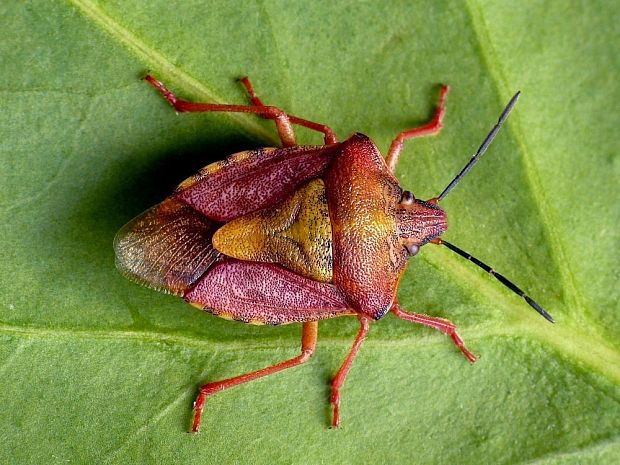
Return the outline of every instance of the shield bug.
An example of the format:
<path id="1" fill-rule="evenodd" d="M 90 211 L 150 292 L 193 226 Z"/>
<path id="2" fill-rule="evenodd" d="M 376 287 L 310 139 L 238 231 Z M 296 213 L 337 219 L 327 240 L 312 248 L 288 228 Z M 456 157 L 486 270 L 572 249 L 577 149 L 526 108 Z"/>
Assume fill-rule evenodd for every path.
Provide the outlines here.
<path id="1" fill-rule="evenodd" d="M 402 189 L 394 174 L 405 140 L 440 132 L 448 87 L 442 85 L 435 115 L 428 124 L 401 132 L 392 142 L 385 160 L 369 137 L 356 133 L 340 143 L 330 127 L 290 115 L 276 107 L 264 105 L 246 77 L 240 80 L 250 95 L 251 105 L 196 103 L 181 100 L 149 74 L 145 79 L 179 112 L 246 112 L 275 121 L 282 148 L 263 148 L 241 152 L 206 167 L 180 184 L 170 196 L 125 225 L 115 237 L 116 264 L 121 273 L 140 284 L 183 297 L 188 303 L 222 318 L 253 324 L 302 323 L 301 353 L 293 358 L 256 371 L 203 385 L 194 403 L 193 433 L 198 430 L 205 401 L 211 395 L 232 387 L 306 362 L 314 354 L 319 320 L 341 316 L 356 316 L 361 326 L 350 351 L 331 383 L 332 427 L 339 426 L 339 392 L 372 321 L 381 319 L 388 311 L 400 319 L 432 327 L 448 335 L 470 363 L 477 359 L 465 346 L 454 325 L 447 320 L 403 310 L 396 299 L 397 286 L 409 259 L 426 243 L 441 244 L 482 268 L 518 295 L 551 323 L 553 318 L 511 281 L 468 253 L 440 238 L 447 227 L 446 214 L 438 205 L 484 153 L 518 99 L 519 92 L 511 99 L 485 140 L 462 170 L 437 197 L 425 201 Z M 323 133 L 325 145 L 297 146 L 293 124 Z"/>

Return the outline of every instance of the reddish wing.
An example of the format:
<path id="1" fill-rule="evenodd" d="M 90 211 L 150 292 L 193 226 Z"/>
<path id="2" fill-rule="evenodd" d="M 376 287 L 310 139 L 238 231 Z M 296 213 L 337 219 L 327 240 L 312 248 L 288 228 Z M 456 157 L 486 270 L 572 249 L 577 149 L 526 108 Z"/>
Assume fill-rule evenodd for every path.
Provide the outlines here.
<path id="1" fill-rule="evenodd" d="M 276 148 L 263 148 L 242 152 L 232 155 L 225 160 L 208 165 L 197 174 L 189 178 L 178 187 L 174 195 L 211 219 L 221 222 L 226 222 L 250 212 L 279 203 L 291 194 L 306 181 L 322 175 L 334 157 L 340 152 L 341 143 L 328 146 L 316 146 Z"/>
<path id="2" fill-rule="evenodd" d="M 301 276 L 274 264 L 240 261 L 232 259 L 227 259 L 216 264 L 185 296 L 187 301 L 218 316 L 256 324 L 276 324 L 312 321 L 343 315 L 349 315 L 354 313 L 347 304 L 341 292 L 332 284 L 318 282 Z"/>
<path id="3" fill-rule="evenodd" d="M 182 183 L 171 197 L 134 219 L 122 228 L 116 236 L 114 244 L 117 267 L 127 277 L 143 285 L 162 291 L 182 295 L 204 274 L 220 255 L 213 247 L 211 240 L 214 233 L 223 223 L 246 213 L 276 204 L 291 194 L 307 180 L 319 176 L 324 172 L 340 149 L 340 143 L 326 147 L 322 146 L 258 149 L 235 154 L 222 161 L 209 165 Z"/>

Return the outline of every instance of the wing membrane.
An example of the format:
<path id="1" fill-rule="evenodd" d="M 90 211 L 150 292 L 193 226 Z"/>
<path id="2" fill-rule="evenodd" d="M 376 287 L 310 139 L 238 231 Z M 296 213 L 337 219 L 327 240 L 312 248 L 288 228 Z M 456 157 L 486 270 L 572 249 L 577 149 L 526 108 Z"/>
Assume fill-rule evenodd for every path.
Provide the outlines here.
<path id="1" fill-rule="evenodd" d="M 114 240 L 114 246 L 116 254 L 116 264 L 121 273 L 135 282 L 164 292 L 181 295 L 201 277 L 218 258 L 220 254 L 213 247 L 211 241 L 213 234 L 220 224 L 210 220 L 183 202 L 171 197 L 132 220 L 119 231 Z"/>

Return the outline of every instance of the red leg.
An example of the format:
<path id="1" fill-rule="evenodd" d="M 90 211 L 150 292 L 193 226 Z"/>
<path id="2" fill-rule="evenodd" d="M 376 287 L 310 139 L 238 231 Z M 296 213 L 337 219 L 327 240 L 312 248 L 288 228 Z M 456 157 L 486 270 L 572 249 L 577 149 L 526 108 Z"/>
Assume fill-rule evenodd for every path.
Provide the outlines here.
<path id="1" fill-rule="evenodd" d="M 353 345 L 343 364 L 332 381 L 331 386 L 331 397 L 330 402 L 333 408 L 332 427 L 334 428 L 338 427 L 340 422 L 339 417 L 340 389 L 343 384 L 350 369 L 352 363 L 356 356 L 358 351 L 368 332 L 370 319 L 364 316 L 360 316 L 359 318 L 361 326 Z"/>
<path id="2" fill-rule="evenodd" d="M 235 105 L 223 104 L 201 103 L 194 103 L 179 99 L 159 81 L 155 79 L 150 75 L 146 75 L 145 80 L 160 92 L 178 112 L 231 112 L 252 113 L 257 114 L 265 118 L 274 120 L 280 137 L 284 146 L 296 146 L 295 137 L 291 122 L 287 114 L 276 107 L 260 105 Z"/>
<path id="3" fill-rule="evenodd" d="M 191 430 L 193 432 L 197 432 L 199 428 L 203 409 L 207 397 L 216 393 L 235 386 L 244 383 L 299 365 L 307 361 L 313 354 L 315 350 L 317 338 L 318 323 L 317 321 L 303 323 L 301 354 L 295 358 L 249 373 L 223 380 L 206 384 L 200 387 L 200 391 L 194 403 L 194 418 Z"/>
<path id="4" fill-rule="evenodd" d="M 466 348 L 463 341 L 457 332 L 455 325 L 446 319 L 436 318 L 421 314 L 403 312 L 400 308 L 398 304 L 394 304 L 391 310 L 399 319 L 421 324 L 438 330 L 450 336 L 454 343 L 461 351 L 468 361 L 472 363 L 476 361 L 477 357 Z"/>
<path id="5" fill-rule="evenodd" d="M 325 144 L 332 144 L 337 142 L 337 138 L 333 132 L 328 126 L 291 115 L 287 115 L 291 123 L 299 125 L 320 132 L 324 133 L 324 140 Z M 244 86 L 250 96 L 252 104 L 256 106 L 264 106 L 264 104 L 255 92 L 250 82 L 248 77 L 243 77 L 241 80 L 242 85 Z"/>
<path id="6" fill-rule="evenodd" d="M 445 104 L 446 96 L 449 90 L 448 85 L 442 85 L 440 92 L 439 100 L 435 114 L 432 120 L 428 123 L 422 126 L 403 131 L 393 140 L 389 149 L 386 159 L 386 163 L 390 172 L 394 172 L 396 168 L 405 140 L 418 137 L 437 134 L 443 126 L 442 122 L 445 111 Z"/>

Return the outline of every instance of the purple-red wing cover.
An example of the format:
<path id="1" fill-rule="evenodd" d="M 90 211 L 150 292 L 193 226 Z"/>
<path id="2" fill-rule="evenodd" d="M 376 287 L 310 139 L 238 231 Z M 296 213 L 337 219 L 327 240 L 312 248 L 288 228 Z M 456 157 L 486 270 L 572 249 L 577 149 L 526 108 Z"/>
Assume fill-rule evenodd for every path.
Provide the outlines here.
<path id="1" fill-rule="evenodd" d="M 332 284 L 318 282 L 301 276 L 285 269 L 278 265 L 266 263 L 240 261 L 233 259 L 226 259 L 217 263 L 185 296 L 186 301 L 217 316 L 257 324 L 279 324 L 297 322 L 313 321 L 343 315 L 353 314 L 341 292 Z"/>
<path id="2" fill-rule="evenodd" d="M 143 285 L 165 292 L 181 295 L 204 274 L 220 255 L 218 251 L 213 248 L 211 240 L 214 232 L 221 225 L 210 220 L 185 203 L 170 197 L 127 223 L 117 234 L 114 241 L 116 264 L 120 272 L 128 278 Z"/>
<path id="3" fill-rule="evenodd" d="M 213 234 L 223 223 L 250 212 L 275 205 L 289 196 L 310 179 L 320 176 L 338 152 L 340 143 L 329 146 L 317 146 L 278 148 L 264 148 L 237 153 L 224 160 L 209 165 L 182 183 L 172 196 L 132 220 L 119 231 L 114 242 L 117 266 L 123 275 L 143 285 L 165 292 L 182 295 L 198 280 L 221 255 L 212 245 Z"/>
<path id="4" fill-rule="evenodd" d="M 184 181 L 176 190 L 174 196 L 180 199 L 211 219 L 220 222 L 226 222 L 248 213 L 277 204 L 287 197 L 308 180 L 321 176 L 340 149 L 341 143 L 327 146 L 305 146 L 278 148 L 262 148 L 238 153 L 230 156 L 225 160 L 214 163 L 204 168 L 198 173 Z"/>

